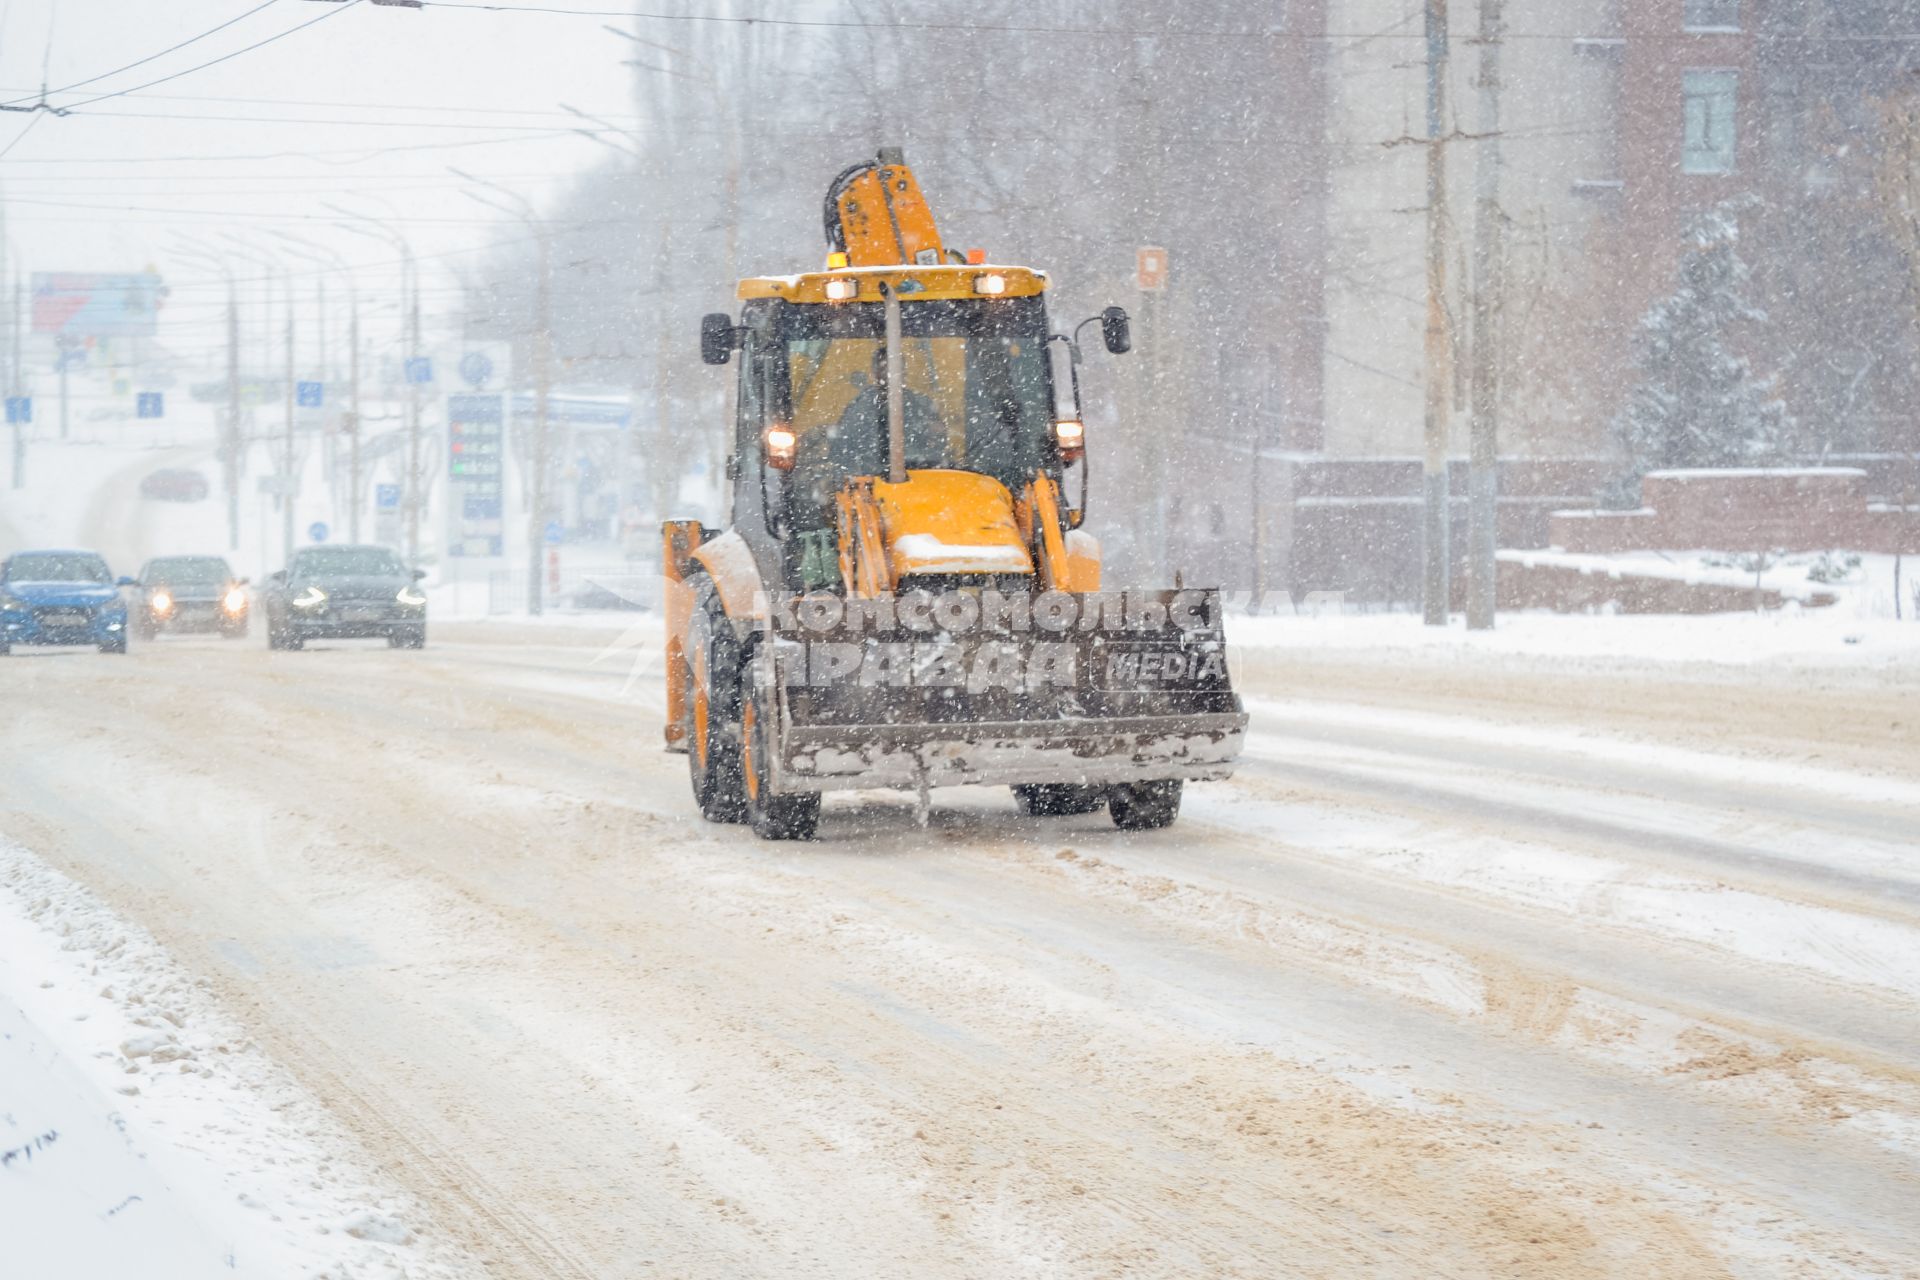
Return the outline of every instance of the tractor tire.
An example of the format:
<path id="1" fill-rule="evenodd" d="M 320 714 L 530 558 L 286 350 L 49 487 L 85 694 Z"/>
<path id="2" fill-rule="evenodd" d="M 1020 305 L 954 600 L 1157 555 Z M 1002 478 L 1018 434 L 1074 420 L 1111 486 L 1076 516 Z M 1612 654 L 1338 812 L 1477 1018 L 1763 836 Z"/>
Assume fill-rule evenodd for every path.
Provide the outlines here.
<path id="1" fill-rule="evenodd" d="M 1108 802 L 1105 788 L 1070 784 L 1025 784 L 1012 787 L 1017 804 L 1023 813 L 1035 817 L 1073 816 L 1095 812 Z"/>
<path id="2" fill-rule="evenodd" d="M 819 792 L 773 794 L 770 777 L 771 746 L 769 732 L 777 690 L 763 665 L 749 659 L 746 697 L 742 705 L 743 764 L 747 795 L 747 818 L 756 835 L 767 840 L 812 840 L 816 835 L 823 800 Z"/>
<path id="3" fill-rule="evenodd" d="M 1119 784 L 1108 790 L 1109 813 L 1117 829 L 1132 831 L 1161 829 L 1171 825 L 1178 816 L 1183 789 L 1183 779 L 1171 779 L 1151 782 Z"/>
<path id="4" fill-rule="evenodd" d="M 710 578 L 701 575 L 694 584 L 695 598 L 686 645 L 687 683 L 686 737 L 691 787 L 703 818 L 716 823 L 742 822 L 748 817 L 747 792 L 743 771 L 740 730 L 741 714 L 741 648 Z"/>

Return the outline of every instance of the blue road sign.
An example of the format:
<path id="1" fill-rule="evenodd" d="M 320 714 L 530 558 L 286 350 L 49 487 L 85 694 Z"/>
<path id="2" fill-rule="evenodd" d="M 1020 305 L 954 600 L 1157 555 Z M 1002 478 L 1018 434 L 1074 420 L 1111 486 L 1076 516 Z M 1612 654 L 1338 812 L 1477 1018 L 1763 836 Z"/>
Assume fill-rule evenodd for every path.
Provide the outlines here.
<path id="1" fill-rule="evenodd" d="M 484 387 L 492 375 L 494 366 L 491 360 L 484 352 L 472 351 L 463 356 L 459 365 L 460 376 L 476 389 Z"/>
<path id="2" fill-rule="evenodd" d="M 380 483 L 375 485 L 376 508 L 383 510 L 397 509 L 400 505 L 401 493 L 401 486 L 397 484 Z"/>
<path id="3" fill-rule="evenodd" d="M 329 535 L 329 526 L 323 522 L 315 522 L 309 526 L 308 531 L 309 540 L 315 543 L 324 543 Z"/>
<path id="4" fill-rule="evenodd" d="M 157 419 L 164 416 L 164 398 L 161 392 L 142 392 L 137 394 L 136 414 L 139 419 Z"/>
<path id="5" fill-rule="evenodd" d="M 560 521 L 551 520 L 545 524 L 544 539 L 548 545 L 559 545 L 564 539 L 564 528 Z"/>
<path id="6" fill-rule="evenodd" d="M 407 360 L 405 366 L 406 382 L 414 384 L 427 384 L 433 382 L 432 360 L 427 357 L 414 357 Z"/>
<path id="7" fill-rule="evenodd" d="M 296 399 L 299 407 L 317 408 L 323 405 L 323 383 L 316 381 L 299 381 L 296 385 Z"/>
<path id="8" fill-rule="evenodd" d="M 9 397 L 5 399 L 6 421 L 10 424 L 30 424 L 32 420 L 32 397 Z"/>

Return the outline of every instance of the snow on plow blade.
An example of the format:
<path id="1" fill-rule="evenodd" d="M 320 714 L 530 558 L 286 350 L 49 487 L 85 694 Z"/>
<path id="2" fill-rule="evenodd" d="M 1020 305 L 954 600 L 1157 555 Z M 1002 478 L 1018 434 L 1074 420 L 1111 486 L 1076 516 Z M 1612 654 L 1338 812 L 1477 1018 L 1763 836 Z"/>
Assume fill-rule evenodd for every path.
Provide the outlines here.
<path id="1" fill-rule="evenodd" d="M 825 595 L 801 597 L 774 612 L 773 679 L 779 691 L 771 782 L 781 792 L 1031 783 L 1103 784 L 1164 779 L 1208 780 L 1228 777 L 1242 746 L 1247 718 L 1228 678 L 1218 592 L 1197 590 L 1027 595 L 950 589 L 860 601 Z"/>

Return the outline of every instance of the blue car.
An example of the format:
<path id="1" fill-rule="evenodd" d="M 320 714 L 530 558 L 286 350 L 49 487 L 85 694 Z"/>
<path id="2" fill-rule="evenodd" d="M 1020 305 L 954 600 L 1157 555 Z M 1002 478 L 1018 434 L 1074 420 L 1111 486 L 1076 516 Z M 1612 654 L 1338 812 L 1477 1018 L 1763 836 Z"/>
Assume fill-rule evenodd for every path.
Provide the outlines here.
<path id="1" fill-rule="evenodd" d="M 19 551 L 0 563 L 0 654 L 6 654 L 13 645 L 93 645 L 105 654 L 127 652 L 128 613 L 117 586 L 133 585 L 131 578 L 113 578 L 103 557 L 90 551 Z"/>

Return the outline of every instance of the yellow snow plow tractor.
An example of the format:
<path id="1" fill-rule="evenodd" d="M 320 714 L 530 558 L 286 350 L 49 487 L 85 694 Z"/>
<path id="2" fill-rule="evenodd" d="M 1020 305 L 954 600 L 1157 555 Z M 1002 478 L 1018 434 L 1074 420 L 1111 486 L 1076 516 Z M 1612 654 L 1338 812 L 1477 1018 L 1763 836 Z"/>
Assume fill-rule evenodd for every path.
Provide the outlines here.
<path id="1" fill-rule="evenodd" d="M 1228 679 L 1218 590 L 1102 590 L 1099 544 L 1081 527 L 1086 513 L 1086 434 L 1077 406 L 1079 352 L 1073 337 L 1050 332 L 1043 273 L 945 249 L 917 182 L 895 150 L 837 176 L 826 201 L 827 269 L 740 282 L 741 315 L 706 315 L 700 339 L 705 362 L 738 366 L 735 423 L 729 457 L 731 527 L 721 532 L 684 519 L 663 525 L 667 637 L 667 749 L 688 753 L 693 792 L 706 819 L 747 822 L 767 839 L 811 839 L 825 791 L 889 787 L 917 792 L 923 820 L 931 788 L 959 784 L 1010 784 L 1021 807 L 1035 815 L 1090 813 L 1104 805 L 1121 829 L 1162 828 L 1177 816 L 1184 781 L 1226 778 L 1241 746 L 1247 719 Z M 1097 319 L 1108 351 L 1123 354 L 1131 344 L 1125 312 L 1111 307 Z"/>

